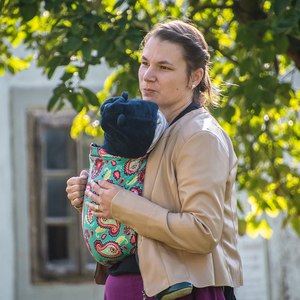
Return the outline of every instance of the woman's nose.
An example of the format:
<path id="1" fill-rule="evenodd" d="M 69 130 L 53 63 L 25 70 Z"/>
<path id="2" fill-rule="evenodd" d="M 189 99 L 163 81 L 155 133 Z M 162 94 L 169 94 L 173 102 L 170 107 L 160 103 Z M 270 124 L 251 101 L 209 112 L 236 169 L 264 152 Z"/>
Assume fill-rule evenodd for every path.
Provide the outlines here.
<path id="1" fill-rule="evenodd" d="M 148 67 L 143 76 L 143 79 L 146 81 L 155 81 L 156 78 L 155 73 L 152 67 Z"/>

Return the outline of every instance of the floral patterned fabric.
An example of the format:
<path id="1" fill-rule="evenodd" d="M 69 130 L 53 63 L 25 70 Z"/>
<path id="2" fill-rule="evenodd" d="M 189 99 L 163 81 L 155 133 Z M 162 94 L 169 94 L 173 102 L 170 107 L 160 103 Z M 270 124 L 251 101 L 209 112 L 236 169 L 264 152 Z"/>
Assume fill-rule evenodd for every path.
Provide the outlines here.
<path id="1" fill-rule="evenodd" d="M 136 234 L 134 230 L 127 226 L 113 219 L 101 218 L 93 216 L 90 209 L 85 205 L 84 206 L 82 217 L 82 225 L 84 238 L 91 254 L 97 262 L 107 266 L 110 266 L 122 260 L 127 256 L 135 253 L 136 249 Z M 108 154 L 105 150 L 95 144 L 91 144 L 89 157 L 90 163 L 90 168 L 89 177 L 87 185 L 87 189 L 91 189 L 90 180 L 96 181 L 100 179 L 116 184 L 141 196 L 144 181 L 145 169 L 148 154 L 142 157 L 134 159 L 124 158 Z M 84 202 L 89 201 L 94 202 L 85 195 Z"/>

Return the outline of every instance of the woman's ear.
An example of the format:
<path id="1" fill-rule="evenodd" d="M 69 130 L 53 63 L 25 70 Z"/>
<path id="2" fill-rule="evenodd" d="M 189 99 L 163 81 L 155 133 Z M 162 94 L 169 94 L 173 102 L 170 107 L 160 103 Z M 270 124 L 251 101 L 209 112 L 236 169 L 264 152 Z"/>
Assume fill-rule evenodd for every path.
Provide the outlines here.
<path id="1" fill-rule="evenodd" d="M 192 72 L 191 76 L 191 80 L 190 84 L 193 85 L 198 86 L 200 83 L 204 75 L 204 71 L 203 68 L 198 68 L 198 69 Z"/>

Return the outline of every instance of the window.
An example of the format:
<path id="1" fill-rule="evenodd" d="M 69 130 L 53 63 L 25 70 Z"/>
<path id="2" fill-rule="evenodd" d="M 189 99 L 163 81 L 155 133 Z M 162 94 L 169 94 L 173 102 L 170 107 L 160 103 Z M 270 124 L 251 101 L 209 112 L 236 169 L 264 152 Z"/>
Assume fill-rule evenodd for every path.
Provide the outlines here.
<path id="1" fill-rule="evenodd" d="M 36 282 L 52 280 L 67 281 L 73 281 L 79 278 L 83 279 L 92 280 L 96 264 L 94 260 L 88 251 L 83 238 L 81 226 L 81 216 L 70 204 L 65 190 L 67 179 L 73 176 L 77 176 L 81 170 L 89 168 L 89 146 L 92 141 L 102 143 L 91 137 L 84 136 L 78 141 L 71 140 L 70 131 L 74 113 L 66 111 L 53 114 L 31 109 L 27 114 L 28 152 L 29 176 L 31 231 L 31 259 L 32 281 Z"/>

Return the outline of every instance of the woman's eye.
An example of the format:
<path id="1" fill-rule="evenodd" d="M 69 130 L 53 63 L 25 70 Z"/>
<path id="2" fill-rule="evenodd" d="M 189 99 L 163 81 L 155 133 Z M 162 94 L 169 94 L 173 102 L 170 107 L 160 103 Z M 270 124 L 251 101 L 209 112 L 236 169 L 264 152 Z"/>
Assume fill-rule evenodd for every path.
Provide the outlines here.
<path id="1" fill-rule="evenodd" d="M 169 70 L 169 68 L 165 66 L 161 66 L 161 69 L 165 70 Z"/>
<path id="2" fill-rule="evenodd" d="M 148 63 L 144 61 L 145 62 L 141 62 L 142 65 L 147 66 L 148 66 Z"/>

